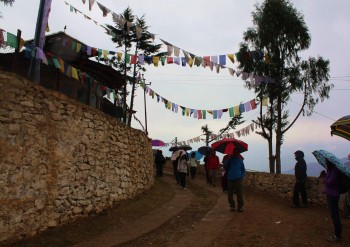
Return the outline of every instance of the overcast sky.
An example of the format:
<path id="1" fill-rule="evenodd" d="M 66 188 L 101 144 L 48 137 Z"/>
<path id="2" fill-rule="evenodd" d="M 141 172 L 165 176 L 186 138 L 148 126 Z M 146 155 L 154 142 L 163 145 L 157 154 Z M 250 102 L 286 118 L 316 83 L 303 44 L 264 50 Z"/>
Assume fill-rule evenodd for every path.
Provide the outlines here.
<path id="1" fill-rule="evenodd" d="M 298 11 L 303 14 L 312 39 L 310 48 L 302 54 L 304 58 L 321 56 L 330 60 L 330 82 L 335 86 L 330 95 L 330 99 L 317 106 L 312 117 L 300 117 L 295 125 L 286 133 L 282 149 L 282 170 L 287 170 L 294 166 L 295 162 L 293 153 L 299 149 L 304 151 L 306 162 L 316 162 L 311 152 L 317 149 L 325 149 L 342 158 L 350 153 L 350 142 L 340 137 L 330 135 L 330 125 L 342 116 L 349 115 L 350 95 L 350 77 L 349 64 L 350 50 L 348 45 L 350 38 L 350 0 L 298 0 L 291 1 Z M 129 6 L 135 15 L 140 17 L 144 15 L 150 31 L 156 35 L 155 43 L 161 43 L 161 39 L 198 56 L 224 55 L 237 52 L 244 32 L 253 25 L 251 14 L 257 1 L 249 0 L 175 0 L 123 1 L 100 0 L 97 1 L 115 13 L 121 13 Z M 196 67 L 192 68 L 166 64 L 158 67 L 148 66 L 144 75 L 147 82 L 151 82 L 150 88 L 163 97 L 176 104 L 196 109 L 222 109 L 237 105 L 255 98 L 253 93 L 244 88 L 242 80 L 236 76 L 231 76 L 226 68 L 217 73 L 208 68 Z M 93 21 L 85 19 L 82 15 L 70 11 L 69 5 L 73 6 L 100 24 L 113 24 L 111 14 L 104 17 L 96 2 L 90 11 L 87 3 L 83 4 L 82 0 L 66 0 L 67 6 L 64 0 L 53 0 L 49 21 L 50 33 L 57 33 L 67 27 L 66 33 L 90 46 L 107 50 L 118 51 L 108 35 Z M 226 112 L 220 120 L 207 116 L 207 120 L 200 120 L 183 116 L 179 113 L 174 113 L 150 97 L 146 95 L 149 138 L 171 142 L 176 136 L 179 141 L 185 141 L 201 135 L 201 126 L 207 125 L 215 134 L 228 123 L 229 117 Z M 0 7 L 3 17 L 0 21 L 0 28 L 15 34 L 17 29 L 21 29 L 23 39 L 32 39 L 34 34 L 39 4 L 40 0 L 16 0 L 12 7 Z M 255 133 L 250 133 L 250 135 L 238 138 L 249 144 L 249 151 L 243 154 L 247 169 L 262 171 L 268 171 L 267 142 Z M 144 115 L 143 92 L 140 87 L 136 93 L 135 104 L 136 116 L 144 126 L 145 119 Z M 293 118 L 302 102 L 299 95 L 294 95 L 288 107 Z M 252 119 L 256 119 L 258 115 L 257 109 L 242 114 L 246 122 L 236 129 L 242 129 L 250 124 Z M 201 142 L 192 144 L 194 150 L 206 143 Z M 133 119 L 133 127 L 141 129 L 140 124 Z M 169 155 L 167 148 L 163 148 L 164 154 Z M 236 64 L 228 63 L 229 67 L 235 68 Z M 161 51 L 166 51 L 166 46 L 163 45 Z"/>

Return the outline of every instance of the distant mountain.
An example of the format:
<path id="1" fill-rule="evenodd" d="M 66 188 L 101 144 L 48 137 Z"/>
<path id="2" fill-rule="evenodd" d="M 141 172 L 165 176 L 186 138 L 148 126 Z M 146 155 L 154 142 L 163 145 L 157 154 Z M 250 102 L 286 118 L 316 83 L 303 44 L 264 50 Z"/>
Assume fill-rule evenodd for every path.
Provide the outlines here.
<path id="1" fill-rule="evenodd" d="M 324 167 L 317 162 L 307 163 L 307 175 L 311 177 L 318 177 L 321 171 L 326 169 Z M 294 167 L 293 169 L 285 170 L 287 171 L 282 171 L 282 174 L 289 174 L 294 175 Z M 348 159 L 349 158 L 342 158 L 341 161 L 345 163 Z"/>

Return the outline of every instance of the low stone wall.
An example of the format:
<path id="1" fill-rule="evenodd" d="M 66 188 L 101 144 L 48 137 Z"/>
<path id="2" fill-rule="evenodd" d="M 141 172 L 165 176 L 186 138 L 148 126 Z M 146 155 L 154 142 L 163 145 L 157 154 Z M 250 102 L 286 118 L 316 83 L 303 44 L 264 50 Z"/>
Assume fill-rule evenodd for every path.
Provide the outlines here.
<path id="1" fill-rule="evenodd" d="M 293 187 L 294 189 L 295 179 L 294 175 L 280 174 L 274 174 L 263 172 L 246 171 L 246 176 L 244 180 L 244 185 L 253 189 L 267 192 L 282 198 L 290 199 L 292 205 Z M 317 182 L 317 178 L 313 177 L 308 177 L 306 187 L 308 198 L 309 203 L 317 205 L 326 205 L 326 196 L 322 193 L 323 189 L 323 185 L 322 181 Z M 197 170 L 198 177 L 205 178 L 205 173 L 204 166 L 200 165 Z M 165 167 L 166 172 L 172 174 L 173 170 L 171 161 L 168 161 Z"/>
<path id="2" fill-rule="evenodd" d="M 262 172 L 252 172 L 250 171 L 246 173 L 246 177 L 244 181 L 245 186 L 248 186 L 257 190 L 265 191 L 280 197 L 290 199 L 292 205 L 293 187 L 294 189 L 295 179 L 294 175 L 278 174 L 274 174 Z M 314 204 L 322 205 L 326 204 L 326 199 L 325 194 L 322 193 L 323 189 L 323 184 L 320 180 L 319 184 L 316 177 L 308 177 L 306 185 L 307 194 L 309 203 Z"/>
<path id="3" fill-rule="evenodd" d="M 49 227 L 53 227 L 93 213 L 101 211 L 124 199 L 130 198 L 150 188 L 154 182 L 153 159 L 150 141 L 143 132 L 128 127 L 119 121 L 88 106 L 79 103 L 57 92 L 49 90 L 10 73 L 0 71 L 0 244 L 33 235 Z"/>

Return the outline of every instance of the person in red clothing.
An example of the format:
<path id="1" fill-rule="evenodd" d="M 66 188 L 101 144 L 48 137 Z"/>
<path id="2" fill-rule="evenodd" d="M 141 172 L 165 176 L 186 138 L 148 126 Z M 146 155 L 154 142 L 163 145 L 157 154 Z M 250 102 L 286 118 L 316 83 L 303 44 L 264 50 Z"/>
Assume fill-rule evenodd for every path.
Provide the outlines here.
<path id="1" fill-rule="evenodd" d="M 216 186 L 216 182 L 217 174 L 220 168 L 220 163 L 219 158 L 214 150 L 211 150 L 211 153 L 209 157 L 208 156 L 207 164 L 209 175 L 210 180 L 210 184 L 214 187 Z"/>

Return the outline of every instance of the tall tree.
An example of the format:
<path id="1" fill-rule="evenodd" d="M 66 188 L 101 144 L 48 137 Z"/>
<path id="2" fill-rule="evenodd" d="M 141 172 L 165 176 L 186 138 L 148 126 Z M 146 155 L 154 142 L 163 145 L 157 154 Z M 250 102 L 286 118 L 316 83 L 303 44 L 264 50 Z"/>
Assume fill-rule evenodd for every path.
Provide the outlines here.
<path id="1" fill-rule="evenodd" d="M 3 2 L 5 4 L 3 5 L 8 5 L 12 6 L 12 4 L 16 1 L 14 0 L 0 0 L 0 2 Z"/>
<path id="2" fill-rule="evenodd" d="M 16 1 L 14 0 L 0 0 L 0 2 L 3 2 L 5 6 L 9 5 L 12 6 L 12 4 Z M 2 14 L 0 11 L 0 18 L 2 18 Z"/>
<path id="3" fill-rule="evenodd" d="M 161 45 L 153 43 L 153 36 L 149 31 L 144 16 L 140 18 L 135 16 L 129 6 L 122 14 L 113 20 L 116 26 L 107 25 L 107 32 L 113 34 L 112 41 L 116 43 L 118 47 L 124 47 L 124 56 L 121 60 L 114 56 L 111 60 L 114 67 L 124 75 L 125 83 L 123 91 L 124 113 L 123 121 L 130 126 L 131 124 L 131 118 L 133 107 L 134 97 L 134 93 L 137 86 L 137 80 L 136 75 L 140 72 L 145 72 L 146 70 L 144 66 L 138 63 L 130 64 L 130 57 L 132 49 L 134 49 L 133 55 L 144 54 L 145 57 L 157 53 Z M 126 102 L 126 96 L 128 95 L 127 88 L 127 80 L 132 86 L 131 92 L 130 107 L 128 117 L 126 120 L 127 105 Z"/>
<path id="4" fill-rule="evenodd" d="M 244 71 L 255 75 L 264 76 L 265 80 L 261 83 L 253 83 L 247 80 L 246 85 L 250 90 L 254 90 L 260 100 L 267 96 L 269 97 L 269 105 L 267 109 L 267 114 L 263 116 L 262 107 L 260 103 L 260 116 L 257 121 L 263 129 L 257 133 L 267 140 L 269 148 L 269 167 L 271 173 L 281 173 L 281 162 L 280 155 L 284 135 L 293 125 L 302 113 L 308 116 L 312 114 L 315 105 L 320 101 L 329 98 L 329 93 L 333 85 L 328 83 L 329 77 L 329 61 L 319 57 L 315 58 L 311 57 L 307 60 L 303 60 L 299 55 L 300 52 L 309 48 L 311 41 L 311 37 L 308 29 L 304 21 L 303 15 L 296 10 L 288 0 L 265 0 L 261 5 L 255 4 L 255 10 L 252 14 L 253 20 L 253 27 L 248 28 L 243 37 L 244 41 L 240 45 L 240 51 L 236 59 L 240 62 L 240 68 Z M 293 93 L 303 93 L 303 101 L 298 113 L 294 118 L 290 118 L 287 106 Z M 275 153 L 273 153 L 273 141 L 275 137 Z"/>

